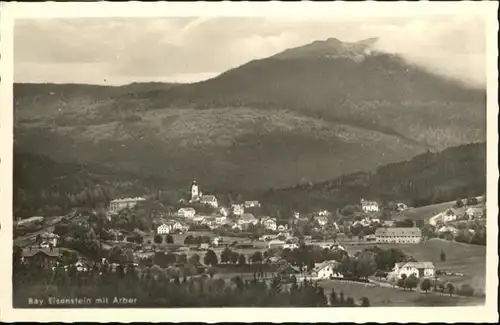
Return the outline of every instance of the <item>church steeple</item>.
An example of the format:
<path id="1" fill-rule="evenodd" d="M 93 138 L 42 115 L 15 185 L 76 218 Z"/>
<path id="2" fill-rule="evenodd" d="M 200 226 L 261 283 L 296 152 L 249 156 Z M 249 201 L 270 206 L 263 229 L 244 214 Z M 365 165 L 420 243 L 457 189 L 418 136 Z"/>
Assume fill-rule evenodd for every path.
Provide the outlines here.
<path id="1" fill-rule="evenodd" d="M 191 201 L 195 201 L 199 200 L 199 189 L 195 179 L 192 183 L 191 186 Z"/>

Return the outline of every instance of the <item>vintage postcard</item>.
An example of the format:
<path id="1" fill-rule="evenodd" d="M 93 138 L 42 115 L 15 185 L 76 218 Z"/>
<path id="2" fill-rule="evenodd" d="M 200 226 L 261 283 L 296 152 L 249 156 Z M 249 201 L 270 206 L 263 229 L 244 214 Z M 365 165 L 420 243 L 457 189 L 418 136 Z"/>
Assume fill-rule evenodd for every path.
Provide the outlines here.
<path id="1" fill-rule="evenodd" d="M 307 322 L 493 322 L 498 319 L 497 190 L 498 179 L 497 144 L 497 13 L 498 2 L 332 3 L 1 3 L 1 239 L 2 255 L 0 320 L 27 321 Z"/>

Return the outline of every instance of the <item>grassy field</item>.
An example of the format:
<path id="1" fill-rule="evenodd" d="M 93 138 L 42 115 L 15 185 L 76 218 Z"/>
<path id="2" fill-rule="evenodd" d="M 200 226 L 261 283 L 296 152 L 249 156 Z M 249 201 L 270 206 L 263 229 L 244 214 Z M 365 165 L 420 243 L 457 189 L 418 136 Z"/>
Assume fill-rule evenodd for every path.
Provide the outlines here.
<path id="1" fill-rule="evenodd" d="M 376 306 L 380 307 L 387 306 L 414 306 L 418 304 L 425 304 L 425 300 L 440 300 L 440 304 L 445 305 L 477 305 L 485 303 L 483 299 L 475 298 L 461 298 L 445 296 L 431 297 L 435 295 L 430 294 L 426 295 L 415 291 L 406 291 L 394 288 L 366 286 L 363 284 L 342 282 L 331 280 L 322 280 L 318 284 L 325 289 L 325 294 L 330 294 L 332 288 L 334 289 L 338 296 L 342 290 L 345 296 L 352 297 L 355 301 L 359 301 L 363 297 L 367 297 L 370 301 L 371 306 Z"/>
<path id="2" fill-rule="evenodd" d="M 433 239 L 421 244 L 379 244 L 378 246 L 383 249 L 392 248 L 398 248 L 420 261 L 432 261 L 437 269 L 458 273 L 462 273 L 466 276 L 460 277 L 443 277 L 444 280 L 448 280 L 456 284 L 468 283 L 474 288 L 479 289 L 484 291 L 485 286 L 486 268 L 486 250 L 485 246 L 473 245 L 437 239 Z M 363 249 L 363 247 L 351 247 L 347 246 L 346 249 L 350 254 Z M 446 261 L 440 261 L 440 255 L 442 249 L 446 255 Z"/>
<path id="3" fill-rule="evenodd" d="M 405 220 L 403 219 L 423 220 L 427 221 L 435 215 L 445 211 L 450 208 L 453 208 L 456 202 L 457 201 L 452 201 L 431 205 L 415 208 L 410 208 L 396 215 L 391 216 L 393 220 Z M 458 209 L 454 209 L 457 215 L 463 214 L 469 207 L 465 206 Z M 483 207 L 485 203 L 479 203 L 478 205 L 472 207 Z"/>

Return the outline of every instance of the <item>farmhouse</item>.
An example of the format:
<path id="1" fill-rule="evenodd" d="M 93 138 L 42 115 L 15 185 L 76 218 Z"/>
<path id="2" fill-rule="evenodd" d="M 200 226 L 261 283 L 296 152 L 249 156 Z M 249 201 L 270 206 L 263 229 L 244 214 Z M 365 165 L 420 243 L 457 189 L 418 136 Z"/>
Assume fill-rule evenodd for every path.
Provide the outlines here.
<path id="1" fill-rule="evenodd" d="M 196 212 L 194 208 L 188 207 L 186 208 L 182 208 L 178 210 L 177 214 L 179 217 L 186 218 L 192 218 L 195 216 Z"/>
<path id="2" fill-rule="evenodd" d="M 261 221 L 261 223 L 265 228 L 269 230 L 276 231 L 277 229 L 277 223 L 275 218 L 263 218 Z"/>
<path id="3" fill-rule="evenodd" d="M 243 205 L 237 204 L 232 204 L 231 209 L 232 207 L 232 213 L 237 216 L 239 216 L 243 215 L 244 211 L 244 209 Z"/>
<path id="4" fill-rule="evenodd" d="M 379 228 L 375 231 L 376 241 L 378 243 L 420 243 L 422 239 L 422 234 L 420 229 L 416 227 L 409 228 Z"/>
<path id="5" fill-rule="evenodd" d="M 467 216 L 469 220 L 476 219 L 478 219 L 482 217 L 483 216 L 483 212 L 479 209 L 478 208 L 474 208 L 470 207 L 471 208 L 468 208 L 466 212 L 466 216 Z"/>
<path id="6" fill-rule="evenodd" d="M 260 201 L 245 201 L 244 203 L 244 207 L 247 208 L 252 208 L 259 207 L 262 205 L 258 202 Z"/>
<path id="7" fill-rule="evenodd" d="M 203 204 L 211 206 L 211 207 L 216 208 L 218 207 L 218 203 L 217 198 L 213 195 L 203 195 L 202 197 L 201 195 L 200 203 Z"/>
<path id="8" fill-rule="evenodd" d="M 242 226 L 252 224 L 256 225 L 258 223 L 258 219 L 251 213 L 244 213 L 238 221 L 238 223 Z"/>
<path id="9" fill-rule="evenodd" d="M 369 212 L 377 212 L 381 209 L 379 209 L 379 204 L 375 201 L 368 201 L 361 198 L 361 205 L 362 211 L 366 213 Z"/>
<path id="10" fill-rule="evenodd" d="M 219 225 L 223 225 L 228 223 L 228 220 L 226 216 L 222 215 L 220 216 L 216 216 L 215 221 L 216 224 Z"/>
<path id="11" fill-rule="evenodd" d="M 457 216 L 453 210 L 452 209 L 448 209 L 442 216 L 442 221 L 445 223 L 455 221 L 457 220 Z"/>
<path id="12" fill-rule="evenodd" d="M 57 265 L 57 261 L 61 254 L 59 248 L 54 248 L 30 247 L 22 250 L 22 261 L 27 264 L 34 265 L 44 268 L 48 268 Z"/>
<path id="13" fill-rule="evenodd" d="M 146 199 L 142 197 L 135 197 L 131 198 L 127 198 L 117 199 L 111 201 L 109 206 L 109 210 L 113 212 L 117 212 L 124 209 L 130 209 L 134 207 L 138 203 L 142 201 L 145 201 Z"/>
<path id="14" fill-rule="evenodd" d="M 419 278 L 433 278 L 435 275 L 435 268 L 432 262 L 425 261 L 423 262 L 408 262 L 396 263 L 392 272 L 396 276 L 400 279 L 403 274 L 407 277 L 413 275 Z"/>
<path id="15" fill-rule="evenodd" d="M 173 220 L 168 220 L 157 228 L 157 234 L 167 234 L 172 233 L 178 231 L 182 232 L 182 231 L 186 230 L 186 226 L 183 224 L 177 221 Z"/>
<path id="16" fill-rule="evenodd" d="M 268 243 L 268 247 L 269 249 L 273 248 L 276 248 L 283 247 L 286 243 L 283 241 L 275 239 L 276 240 L 272 240 Z"/>
<path id="17" fill-rule="evenodd" d="M 339 269 L 340 269 L 340 263 L 334 260 L 329 260 L 331 261 L 325 261 L 321 263 L 316 263 L 312 272 L 314 277 L 316 277 L 322 279 L 328 279 L 332 277 L 343 277 L 343 276 Z"/>
<path id="18" fill-rule="evenodd" d="M 327 217 L 323 215 L 318 215 L 320 216 L 315 216 L 314 219 L 320 226 L 324 226 L 328 223 L 328 219 Z"/>

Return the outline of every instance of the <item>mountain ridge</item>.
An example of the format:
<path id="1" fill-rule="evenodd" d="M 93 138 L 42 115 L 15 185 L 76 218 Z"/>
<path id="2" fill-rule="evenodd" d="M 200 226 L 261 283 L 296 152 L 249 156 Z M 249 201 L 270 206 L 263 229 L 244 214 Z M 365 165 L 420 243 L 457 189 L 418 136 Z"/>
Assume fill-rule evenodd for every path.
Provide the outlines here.
<path id="1" fill-rule="evenodd" d="M 72 91 L 53 91 L 57 86 L 38 86 L 14 85 L 15 113 L 15 144 L 21 152 L 44 154 L 61 162 L 94 163 L 136 171 L 147 170 L 153 175 L 169 178 L 174 182 L 184 182 L 194 177 L 207 184 L 237 187 L 283 187 L 304 179 L 317 181 L 360 170 L 371 170 L 383 164 L 408 159 L 419 153 L 486 139 L 486 108 L 484 91 L 471 89 L 408 63 L 398 56 L 374 51 L 366 54 L 361 62 L 346 57 L 324 58 L 269 58 L 252 61 L 209 80 L 191 84 L 130 86 L 122 88 L 98 88 L 74 86 Z M 377 41 L 368 39 L 355 44 L 356 50 L 372 46 Z M 339 43 L 332 39 L 326 43 Z"/>

